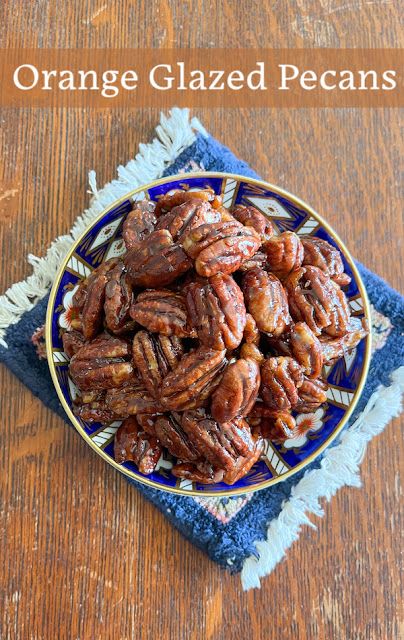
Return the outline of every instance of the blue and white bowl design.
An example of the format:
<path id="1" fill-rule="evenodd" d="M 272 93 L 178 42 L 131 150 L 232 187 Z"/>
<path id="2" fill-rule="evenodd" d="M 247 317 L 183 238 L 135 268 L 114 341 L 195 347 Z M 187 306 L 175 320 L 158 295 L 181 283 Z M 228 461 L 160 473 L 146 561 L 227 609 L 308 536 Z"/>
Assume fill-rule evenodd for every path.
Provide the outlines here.
<path id="1" fill-rule="evenodd" d="M 200 173 L 175 176 L 157 181 L 130 193 L 127 197 L 112 205 L 102 213 L 75 244 L 60 269 L 50 296 L 47 318 L 47 348 L 49 365 L 58 395 L 71 421 L 87 442 L 107 461 L 125 474 L 152 487 L 187 495 L 231 495 L 249 492 L 271 485 L 302 469 L 328 446 L 344 425 L 355 407 L 366 378 L 370 349 L 370 337 L 365 339 L 353 350 L 332 366 L 326 367 L 324 373 L 329 385 L 328 402 L 314 413 L 297 415 L 297 423 L 311 428 L 305 435 L 287 441 L 281 445 L 266 440 L 265 454 L 246 476 L 231 486 L 221 483 L 207 486 L 176 478 L 171 474 L 172 460 L 169 455 L 161 458 L 153 474 L 144 477 L 130 461 L 119 466 L 113 459 L 113 441 L 119 422 L 106 427 L 99 424 L 88 424 L 73 415 L 71 407 L 77 390 L 68 375 L 68 358 L 64 352 L 61 337 L 64 330 L 69 327 L 69 312 L 74 291 L 81 280 L 103 261 L 123 254 L 125 249 L 122 237 L 122 224 L 134 201 L 146 198 L 156 200 L 168 191 L 179 188 L 196 189 L 210 187 L 223 197 L 224 205 L 229 207 L 238 203 L 254 205 L 272 221 L 276 234 L 289 230 L 301 235 L 312 235 L 328 241 L 341 251 L 345 270 L 353 279 L 345 289 L 353 316 L 369 318 L 367 298 L 361 279 L 347 250 L 333 231 L 310 207 L 292 195 L 270 184 L 240 176 L 216 173 Z"/>

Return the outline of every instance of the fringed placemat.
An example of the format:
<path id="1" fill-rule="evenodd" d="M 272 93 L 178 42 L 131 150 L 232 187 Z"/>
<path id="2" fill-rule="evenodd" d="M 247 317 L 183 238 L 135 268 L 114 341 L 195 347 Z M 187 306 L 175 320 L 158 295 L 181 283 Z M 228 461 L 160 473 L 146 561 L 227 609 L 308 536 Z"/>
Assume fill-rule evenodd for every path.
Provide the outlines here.
<path id="1" fill-rule="evenodd" d="M 404 384 L 404 299 L 377 276 L 358 265 L 368 293 L 372 311 L 373 353 L 368 379 L 355 413 L 334 445 L 302 472 L 274 486 L 256 493 L 232 498 L 198 498 L 178 496 L 151 489 L 128 480 L 148 499 L 154 503 L 180 532 L 209 555 L 211 559 L 234 572 L 241 572 L 242 588 L 260 587 L 260 579 L 270 573 L 296 539 L 303 524 L 312 525 L 309 514 L 322 515 L 320 499 L 329 499 L 344 485 L 360 487 L 359 467 L 369 441 L 383 430 L 391 418 L 399 414 Z M 248 165 L 234 156 L 228 149 L 208 135 L 197 119 L 189 119 L 188 110 L 173 109 L 169 117 L 162 115 L 154 140 L 149 144 L 141 144 L 137 156 L 125 166 L 118 167 L 118 178 L 98 191 L 94 171 L 89 176 L 92 197 L 90 207 L 76 221 L 70 233 L 55 239 L 44 258 L 27 257 L 34 271 L 25 281 L 13 285 L 0 299 L 0 358 L 35 395 L 68 422 L 64 411 L 59 402 L 48 371 L 43 340 L 43 330 L 48 294 L 59 266 L 68 249 L 94 218 L 113 202 L 135 188 L 165 175 L 197 170 L 222 171 L 258 177 Z M 106 466 L 105 473 L 115 472 Z"/>

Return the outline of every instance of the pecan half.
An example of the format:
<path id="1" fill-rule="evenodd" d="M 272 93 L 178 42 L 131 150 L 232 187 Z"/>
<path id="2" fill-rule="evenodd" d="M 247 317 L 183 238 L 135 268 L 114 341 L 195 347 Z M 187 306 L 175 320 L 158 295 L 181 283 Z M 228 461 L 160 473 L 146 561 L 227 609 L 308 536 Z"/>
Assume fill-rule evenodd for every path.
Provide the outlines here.
<path id="1" fill-rule="evenodd" d="M 233 469 L 226 471 L 223 480 L 225 483 L 231 485 L 246 475 L 257 461 L 258 461 L 262 454 L 264 449 L 264 442 L 260 434 L 253 435 L 254 449 L 248 457 L 239 457 Z"/>
<path id="2" fill-rule="evenodd" d="M 189 232 L 183 239 L 183 246 L 186 252 L 195 262 L 195 268 L 198 274 L 206 277 L 210 277 L 220 272 L 229 274 L 237 270 L 242 263 L 254 255 L 261 244 L 259 236 L 254 229 L 245 227 L 237 222 L 219 222 L 209 225 L 205 224 Z"/>
<path id="3" fill-rule="evenodd" d="M 252 206 L 245 206 L 239 204 L 233 208 L 231 212 L 235 219 L 237 220 L 245 226 L 254 228 L 256 232 L 260 235 L 261 241 L 263 243 L 269 240 L 274 234 L 273 226 L 270 220 L 263 215 L 259 210 Z"/>
<path id="4" fill-rule="evenodd" d="M 167 213 L 160 217 L 155 229 L 167 229 L 171 234 L 174 240 L 180 242 L 186 233 L 204 224 L 211 224 L 220 221 L 220 213 L 215 209 L 213 209 L 209 202 L 198 199 L 191 199 L 173 208 Z"/>
<path id="5" fill-rule="evenodd" d="M 283 411 L 273 411 L 271 416 L 269 412 L 261 421 L 259 429 L 263 437 L 272 441 L 275 442 L 281 443 L 290 438 L 296 437 L 298 434 L 296 420 L 289 412 Z"/>
<path id="6" fill-rule="evenodd" d="M 267 265 L 267 259 L 266 254 L 259 250 L 255 255 L 240 264 L 239 271 L 245 272 L 251 269 L 256 268 L 264 269 Z"/>
<path id="7" fill-rule="evenodd" d="M 180 245 L 175 244 L 170 233 L 166 230 L 161 229 L 152 233 L 143 240 L 140 244 L 129 250 L 124 259 L 130 280 L 135 286 L 150 287 L 160 287 L 169 284 L 181 275 L 185 273 L 191 266 L 191 262 Z"/>
<path id="8" fill-rule="evenodd" d="M 246 313 L 246 323 L 243 335 L 244 342 L 241 346 L 240 353 L 240 357 L 244 359 L 249 359 L 255 360 L 258 364 L 262 364 L 264 362 L 265 358 L 259 348 L 260 337 L 260 333 L 253 317 L 250 313 Z"/>
<path id="9" fill-rule="evenodd" d="M 120 387 L 132 380 L 134 376 L 133 367 L 129 359 L 131 355 L 129 344 L 125 341 L 107 334 L 102 334 L 94 340 L 86 344 L 72 357 L 69 367 L 69 373 L 74 383 L 82 390 L 96 390 Z"/>
<path id="10" fill-rule="evenodd" d="M 278 336 L 283 333 L 290 323 L 290 319 L 287 296 L 281 282 L 277 277 L 261 269 L 256 268 L 247 271 L 243 277 L 243 291 L 248 311 L 254 318 L 258 328 L 272 336 Z"/>
<path id="11" fill-rule="evenodd" d="M 293 356 L 300 365 L 308 377 L 313 378 L 317 378 L 321 373 L 323 362 L 323 354 L 321 344 L 319 340 L 314 334 L 306 323 L 302 322 L 297 322 L 292 328 L 290 334 L 290 348 Z"/>
<path id="12" fill-rule="evenodd" d="M 330 313 L 330 324 L 324 328 L 324 332 L 333 337 L 340 337 L 346 334 L 348 330 L 350 318 L 350 310 L 347 298 L 341 288 L 335 281 L 331 281 L 335 291 L 335 300 Z"/>
<path id="13" fill-rule="evenodd" d="M 240 353 L 240 357 L 244 359 L 251 359 L 257 362 L 259 365 L 263 363 L 265 359 L 265 357 L 258 347 L 254 344 L 250 343 L 245 343 L 241 345 Z"/>
<path id="14" fill-rule="evenodd" d="M 294 407 L 297 403 L 299 398 L 298 393 L 298 388 L 303 384 L 303 373 L 299 364 L 293 358 L 280 356 L 267 358 L 261 368 L 261 372 L 262 384 L 261 388 L 262 396 L 267 406 L 275 409 L 286 410 Z"/>
<path id="15" fill-rule="evenodd" d="M 145 331 L 140 331 L 135 336 L 133 342 L 133 360 L 144 384 L 146 388 L 153 396 L 158 397 L 163 380 L 178 364 L 183 354 L 183 349 L 181 341 L 175 336 L 154 335 Z"/>
<path id="16" fill-rule="evenodd" d="M 301 239 L 304 249 L 303 265 L 309 265 L 318 267 L 323 271 L 340 286 L 346 286 L 352 279 L 344 271 L 344 267 L 341 255 L 339 250 L 326 241 L 315 237 L 308 236 Z"/>
<path id="17" fill-rule="evenodd" d="M 156 203 L 146 200 L 141 202 L 135 202 L 132 209 L 127 216 L 123 224 L 122 234 L 125 245 L 128 250 L 135 247 L 154 231 L 155 225 L 157 221 L 156 217 L 154 213 Z"/>
<path id="18" fill-rule="evenodd" d="M 302 384 L 299 389 L 299 398 L 298 402 L 295 406 L 296 411 L 304 413 L 310 413 L 314 411 L 327 401 L 327 397 L 326 392 L 328 388 L 327 383 L 320 379 L 311 380 L 305 376 Z"/>
<path id="19" fill-rule="evenodd" d="M 196 199 L 209 202 L 213 208 L 218 209 L 222 204 L 221 196 L 215 194 L 212 188 L 208 188 L 206 189 L 184 191 L 186 190 L 177 190 L 171 193 L 167 193 L 160 197 L 157 203 L 155 212 L 157 217 L 177 206 L 178 206 L 190 200 Z"/>
<path id="20" fill-rule="evenodd" d="M 260 333 L 257 326 L 256 322 L 253 316 L 249 312 L 246 315 L 246 321 L 243 336 L 244 341 L 248 344 L 252 344 L 259 345 L 260 339 Z"/>
<path id="21" fill-rule="evenodd" d="M 206 413 L 204 409 L 196 409 L 198 410 L 185 412 L 182 417 L 182 426 L 191 441 L 200 453 L 204 455 L 214 466 L 228 470 L 233 469 L 236 461 L 240 455 L 245 456 L 251 455 L 254 449 L 254 444 L 249 427 L 245 420 L 239 418 L 224 424 L 219 424 L 209 416 Z"/>
<path id="22" fill-rule="evenodd" d="M 332 280 L 317 267 L 307 266 L 292 272 L 284 283 L 288 293 L 290 311 L 294 319 L 306 322 L 315 335 L 319 336 L 323 329 L 331 331 L 335 334 L 340 332 L 345 333 L 347 329 L 349 320 L 349 309 L 342 291 Z"/>
<path id="23" fill-rule="evenodd" d="M 319 338 L 325 362 L 327 364 L 331 363 L 335 360 L 340 358 L 347 352 L 355 348 L 364 337 L 369 333 L 366 319 L 360 319 L 355 317 L 351 317 L 348 325 L 347 332 L 344 336 L 333 339 L 324 335 Z"/>
<path id="24" fill-rule="evenodd" d="M 79 284 L 78 288 L 73 296 L 73 307 L 77 309 L 81 313 L 86 299 L 87 293 L 88 278 L 84 278 L 86 279 L 81 280 Z"/>
<path id="25" fill-rule="evenodd" d="M 115 266 L 117 261 L 113 259 L 103 263 L 91 273 L 87 280 L 85 287 L 86 294 L 81 313 L 83 335 L 86 340 L 91 340 L 96 337 L 102 328 L 103 320 L 103 315 L 105 296 L 105 291 L 108 281 L 108 274 Z"/>
<path id="26" fill-rule="evenodd" d="M 187 479 L 201 484 L 215 484 L 223 480 L 224 471 L 221 469 L 217 469 L 207 462 L 197 464 L 193 464 L 188 462 L 179 462 L 172 468 L 172 473 L 175 477 Z"/>
<path id="27" fill-rule="evenodd" d="M 225 351 L 215 350 L 202 346 L 197 349 L 191 351 L 182 358 L 177 366 L 163 381 L 160 398 L 162 404 L 166 409 L 179 411 L 202 406 L 220 381 L 220 376 L 226 364 Z"/>
<path id="28" fill-rule="evenodd" d="M 231 276 L 219 274 L 211 277 L 208 281 L 196 281 L 186 286 L 186 302 L 191 323 L 196 330 L 202 344 L 219 350 L 236 348 L 242 340 L 246 317 L 243 295 L 239 287 Z"/>
<path id="29" fill-rule="evenodd" d="M 137 466 L 139 470 L 142 474 L 148 475 L 153 472 L 162 453 L 162 448 L 157 439 L 142 431 L 134 416 L 126 419 L 119 428 L 115 436 L 114 445 L 114 455 L 116 462 L 121 463 L 128 461 L 133 461 Z"/>
<path id="30" fill-rule="evenodd" d="M 108 282 L 105 289 L 105 301 L 104 305 L 105 319 L 105 324 L 110 332 L 120 334 L 134 329 L 134 322 L 130 319 L 129 311 L 133 296 L 132 286 L 128 280 L 125 267 L 123 262 L 119 261 L 117 265 L 108 273 Z"/>
<path id="31" fill-rule="evenodd" d="M 137 421 L 140 426 L 145 432 L 157 437 L 156 435 L 155 424 L 156 420 L 163 414 L 159 413 L 147 413 L 143 414 L 141 413 L 137 413 L 136 416 Z"/>
<path id="32" fill-rule="evenodd" d="M 146 391 L 144 387 L 136 378 L 132 384 L 119 388 L 114 388 L 107 391 L 105 400 L 107 408 L 113 411 L 122 417 L 139 414 L 149 414 L 153 415 L 162 413 L 163 409 L 160 403 Z"/>
<path id="33" fill-rule="evenodd" d="M 288 275 L 291 271 L 300 267 L 303 260 L 304 251 L 303 246 L 299 238 L 295 233 L 287 231 L 271 238 L 265 244 L 264 248 L 267 255 L 267 259 L 270 271 L 282 279 Z"/>
<path id="34" fill-rule="evenodd" d="M 244 416 L 248 414 L 257 397 L 260 385 L 260 368 L 256 361 L 252 359 L 238 359 L 237 361 L 228 365 L 224 373 L 218 386 L 213 393 L 212 397 L 211 410 L 212 417 L 220 423 L 229 421 L 238 416 Z"/>
<path id="35" fill-rule="evenodd" d="M 63 347 L 64 351 L 69 358 L 72 358 L 79 350 L 83 346 L 84 342 L 84 336 L 79 332 L 74 330 L 69 332 L 64 332 L 62 336 Z"/>
<path id="36" fill-rule="evenodd" d="M 168 336 L 175 335 L 179 337 L 195 337 L 196 334 L 189 325 L 187 310 L 184 297 L 179 293 L 165 289 L 151 289 L 143 292 L 138 295 L 130 310 L 131 317 L 150 331 Z"/>
<path id="37" fill-rule="evenodd" d="M 163 446 L 166 447 L 171 454 L 183 461 L 190 462 L 195 461 L 200 459 L 200 455 L 181 426 L 181 415 L 177 413 L 174 413 L 158 417 L 155 421 L 154 426 L 157 437 Z"/>
<path id="38" fill-rule="evenodd" d="M 107 424 L 120 419 L 121 417 L 114 412 L 107 408 L 105 401 L 105 391 L 96 391 L 92 392 L 86 392 L 76 398 L 73 405 L 73 411 L 75 415 L 84 421 L 90 423 L 98 422 Z"/>

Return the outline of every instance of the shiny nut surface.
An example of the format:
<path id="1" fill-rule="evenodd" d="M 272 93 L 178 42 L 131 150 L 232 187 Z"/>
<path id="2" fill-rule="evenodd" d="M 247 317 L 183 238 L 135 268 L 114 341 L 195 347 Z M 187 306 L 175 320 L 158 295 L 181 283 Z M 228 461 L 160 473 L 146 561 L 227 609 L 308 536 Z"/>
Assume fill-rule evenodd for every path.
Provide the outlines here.
<path id="1" fill-rule="evenodd" d="M 210 277 L 220 272 L 230 274 L 237 270 L 242 263 L 253 256 L 257 251 L 261 243 L 259 236 L 254 229 L 245 227 L 237 222 L 221 222 L 209 225 L 202 225 L 186 235 L 183 241 L 183 246 L 186 252 L 195 262 L 195 268 L 198 274 L 206 277 Z"/>
<path id="2" fill-rule="evenodd" d="M 279 279 L 275 276 L 262 269 L 255 268 L 246 272 L 243 278 L 243 291 L 249 313 L 253 316 L 257 326 L 260 330 L 272 336 L 278 336 L 283 333 L 290 323 L 290 317 L 287 297 L 282 284 Z"/>
<path id="3" fill-rule="evenodd" d="M 164 289 L 150 289 L 139 294 L 131 307 L 130 312 L 131 317 L 138 323 L 152 332 L 168 336 L 175 335 L 179 337 L 195 337 L 196 333 L 191 327 L 188 317 L 188 314 L 184 296 L 176 292 Z"/>
<path id="4" fill-rule="evenodd" d="M 196 330 L 198 337 L 202 344 L 215 349 L 234 349 L 239 345 L 242 339 L 246 320 L 246 313 L 243 296 L 239 287 L 231 276 L 218 274 L 206 280 L 198 280 L 186 286 L 186 303 L 191 324 Z"/>
<path id="5" fill-rule="evenodd" d="M 180 361 L 178 365 L 163 381 L 160 398 L 163 406 L 168 410 L 180 411 L 201 406 L 205 403 L 220 381 L 220 377 L 226 364 L 225 350 L 215 350 L 202 346 L 185 355 Z"/>

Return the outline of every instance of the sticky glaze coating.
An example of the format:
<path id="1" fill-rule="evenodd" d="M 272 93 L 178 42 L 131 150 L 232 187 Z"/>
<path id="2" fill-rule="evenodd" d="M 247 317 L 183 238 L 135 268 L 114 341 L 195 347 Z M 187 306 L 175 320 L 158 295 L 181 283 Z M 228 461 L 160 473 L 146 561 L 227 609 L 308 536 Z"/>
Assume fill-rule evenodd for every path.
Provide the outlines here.
<path id="1" fill-rule="evenodd" d="M 123 237 L 127 250 L 125 256 L 102 263 L 80 285 L 73 298 L 72 330 L 63 334 L 64 353 L 70 358 L 69 375 L 79 391 L 74 403 L 75 414 L 85 421 L 106 424 L 122 421 L 115 437 L 115 458 L 118 463 L 131 462 L 145 475 L 153 473 L 162 454 L 173 459 L 173 476 L 208 485 L 220 482 L 232 484 L 248 473 L 264 451 L 264 438 L 279 442 L 302 434 L 302 423 L 298 430 L 294 414 L 314 411 L 327 401 L 327 384 L 324 379 L 324 367 L 354 348 L 367 333 L 366 325 L 352 316 L 342 287 L 349 282 L 339 250 L 327 242 L 311 237 L 299 237 L 292 232 L 279 233 L 261 211 L 242 202 L 229 211 L 209 188 L 196 191 L 176 191 L 163 196 L 157 204 L 149 201 L 137 202 L 123 224 Z"/>

